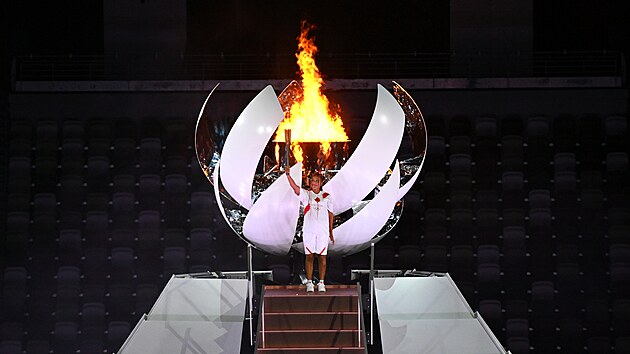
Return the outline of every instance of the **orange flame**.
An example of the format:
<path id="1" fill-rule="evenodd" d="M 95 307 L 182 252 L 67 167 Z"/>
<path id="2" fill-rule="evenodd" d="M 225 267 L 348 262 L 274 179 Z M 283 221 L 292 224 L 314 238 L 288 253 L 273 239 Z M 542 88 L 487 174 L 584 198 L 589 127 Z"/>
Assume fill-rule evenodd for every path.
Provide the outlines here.
<path id="1" fill-rule="evenodd" d="M 323 79 L 315 62 L 314 56 L 318 51 L 310 32 L 315 27 L 303 21 L 300 35 L 298 39 L 298 47 L 297 60 L 300 70 L 303 93 L 302 99 L 293 103 L 288 113 L 276 132 L 275 141 L 284 142 L 284 129 L 291 129 L 291 147 L 293 154 L 297 161 L 303 161 L 302 150 L 298 143 L 302 142 L 320 142 L 320 149 L 327 157 L 330 152 L 330 143 L 335 142 L 344 142 L 348 140 L 341 118 L 338 113 L 332 111 L 328 98 L 322 92 Z"/>

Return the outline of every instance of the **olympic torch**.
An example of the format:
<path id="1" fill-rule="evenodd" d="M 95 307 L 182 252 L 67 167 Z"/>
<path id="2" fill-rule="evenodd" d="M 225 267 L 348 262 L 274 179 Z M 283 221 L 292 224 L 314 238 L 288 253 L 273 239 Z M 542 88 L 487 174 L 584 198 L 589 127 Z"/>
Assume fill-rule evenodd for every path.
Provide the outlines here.
<path id="1" fill-rule="evenodd" d="M 291 135 L 291 129 L 286 129 L 284 130 L 285 142 L 285 166 L 290 166 L 290 158 L 289 160 L 290 155 Z"/>

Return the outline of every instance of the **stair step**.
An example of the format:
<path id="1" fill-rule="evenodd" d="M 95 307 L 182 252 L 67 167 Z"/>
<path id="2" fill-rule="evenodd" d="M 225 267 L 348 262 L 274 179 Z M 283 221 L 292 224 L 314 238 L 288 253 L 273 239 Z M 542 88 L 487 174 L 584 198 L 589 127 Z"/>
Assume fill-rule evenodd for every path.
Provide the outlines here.
<path id="1" fill-rule="evenodd" d="M 259 348 L 256 350 L 260 353 L 271 354 L 315 354 L 319 353 L 328 354 L 362 354 L 366 353 L 365 347 L 361 346 L 362 347 L 348 347 L 326 348 Z"/>
<path id="2" fill-rule="evenodd" d="M 322 329 L 326 330 L 341 329 L 350 329 L 354 330 L 358 329 L 358 312 L 289 312 L 265 313 L 264 320 L 264 326 L 265 330 L 290 330 L 313 329 Z"/>
<path id="3" fill-rule="evenodd" d="M 357 293 L 336 294 L 330 290 L 325 293 L 316 293 L 312 294 L 300 293 L 295 294 L 279 293 L 268 294 L 266 290 L 264 298 L 264 309 L 265 313 L 296 312 L 337 312 L 344 311 L 346 312 L 357 311 L 359 298 Z"/>
<path id="4" fill-rule="evenodd" d="M 362 333 L 357 330 L 275 330 L 269 331 L 265 330 L 265 332 L 259 334 L 259 347 L 272 348 L 320 348 L 343 347 L 357 347 L 359 343 L 359 337 Z"/>

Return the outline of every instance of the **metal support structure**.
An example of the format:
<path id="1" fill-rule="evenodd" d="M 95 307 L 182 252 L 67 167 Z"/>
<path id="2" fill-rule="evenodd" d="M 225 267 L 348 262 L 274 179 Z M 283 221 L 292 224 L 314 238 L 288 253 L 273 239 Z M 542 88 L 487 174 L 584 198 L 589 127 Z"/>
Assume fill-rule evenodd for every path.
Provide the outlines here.
<path id="1" fill-rule="evenodd" d="M 373 327 L 374 317 L 374 259 L 375 243 L 371 243 L 370 248 L 371 255 L 370 264 L 369 284 L 370 288 L 370 304 L 369 302 L 370 310 L 370 331 L 369 335 L 370 345 L 373 345 L 373 331 L 374 325 Z"/>
<path id="2" fill-rule="evenodd" d="M 254 346 L 253 329 L 253 299 L 254 283 L 254 279 L 252 259 L 252 248 L 251 244 L 247 244 L 247 251 L 248 273 L 247 277 L 248 281 L 248 316 L 250 331 L 250 346 Z"/>

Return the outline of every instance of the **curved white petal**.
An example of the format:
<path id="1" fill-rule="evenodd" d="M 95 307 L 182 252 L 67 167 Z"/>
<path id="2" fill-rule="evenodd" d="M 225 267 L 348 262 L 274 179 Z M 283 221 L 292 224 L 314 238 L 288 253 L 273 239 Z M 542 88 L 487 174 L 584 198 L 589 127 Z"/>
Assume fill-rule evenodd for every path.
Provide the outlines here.
<path id="1" fill-rule="evenodd" d="M 376 105 L 372 119 L 361 141 L 349 159 L 341 169 L 323 188 L 331 193 L 335 197 L 334 213 L 338 214 L 349 209 L 371 192 L 383 177 L 394 159 L 399 148 L 404 131 L 405 117 L 403 110 L 393 96 L 383 87 L 383 86 L 379 85 Z M 396 188 L 398 188 L 399 180 L 397 180 Z M 398 196 L 397 191 L 393 195 Z"/>
<path id="2" fill-rule="evenodd" d="M 335 243 L 330 245 L 329 254 L 349 254 L 364 248 L 363 246 L 371 240 L 385 224 L 398 200 L 398 189 L 400 178 L 400 173 L 397 161 L 394 169 L 388 180 L 377 195 L 360 211 L 347 221 L 333 230 L 333 234 L 335 238 Z"/>
<path id="3" fill-rule="evenodd" d="M 284 255 L 289 251 L 295 234 L 299 212 L 300 201 L 293 191 L 284 175 L 280 175 L 259 197 L 248 213 L 243 226 L 243 233 L 246 239 L 258 248 L 267 252 L 279 255 Z M 302 181 L 302 164 L 298 163 L 291 168 L 291 176 L 296 181 Z"/>
<path id="4" fill-rule="evenodd" d="M 227 137 L 222 151 L 221 166 L 221 180 L 225 189 L 234 200 L 247 209 L 252 207 L 251 192 L 256 168 L 264 149 L 277 127 L 284 117 L 283 112 L 273 88 L 269 85 L 256 96 L 241 113 Z"/>

